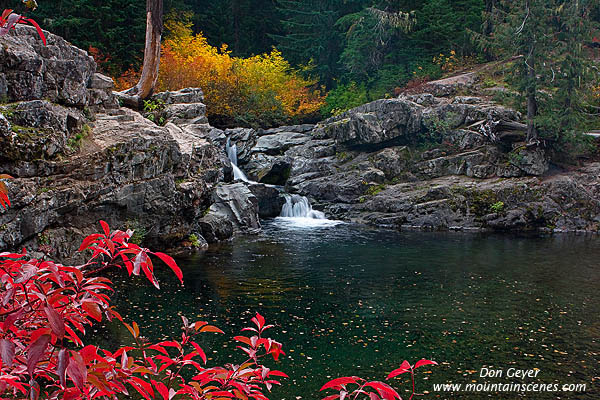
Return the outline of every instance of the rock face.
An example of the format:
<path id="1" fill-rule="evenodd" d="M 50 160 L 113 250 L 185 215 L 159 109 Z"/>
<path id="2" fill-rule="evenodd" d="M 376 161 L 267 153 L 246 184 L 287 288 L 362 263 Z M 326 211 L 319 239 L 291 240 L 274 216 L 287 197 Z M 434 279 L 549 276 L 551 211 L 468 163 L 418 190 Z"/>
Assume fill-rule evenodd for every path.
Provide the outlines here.
<path id="1" fill-rule="evenodd" d="M 0 39 L 0 97 L 9 102 L 46 99 L 51 102 L 69 106 L 74 106 L 82 108 L 88 106 L 116 106 L 116 101 L 110 93 L 112 79 L 96 74 L 96 63 L 86 52 L 71 45 L 59 36 L 47 34 L 47 46 L 43 45 L 34 27 L 17 26 L 15 30 Z"/>
<path id="2" fill-rule="evenodd" d="M 18 27 L 17 31 L 0 39 L 2 44 L 0 62 L 0 93 L 9 103 L 0 106 L 0 170 L 16 178 L 8 181 L 12 206 L 9 210 L 0 209 L 0 249 L 25 246 L 34 250 L 41 245 L 49 246 L 58 258 L 73 255 L 84 235 L 98 230 L 98 221 L 104 218 L 114 229 L 132 229 L 136 231 L 135 239 L 147 245 L 162 248 L 190 242 L 190 236 L 195 233 L 197 245 L 207 242 L 201 235 L 206 234 L 209 241 L 226 240 L 236 231 L 258 229 L 258 199 L 246 188 L 218 186 L 230 172 L 230 166 L 222 150 L 205 139 L 212 128 L 207 124 L 201 89 L 190 89 L 158 95 L 166 103 L 167 125 L 159 127 L 136 112 L 119 108 L 112 93 L 112 80 L 96 72 L 96 64 L 85 52 L 72 46 L 61 38 L 47 33 L 48 46 L 44 47 L 33 29 Z"/>

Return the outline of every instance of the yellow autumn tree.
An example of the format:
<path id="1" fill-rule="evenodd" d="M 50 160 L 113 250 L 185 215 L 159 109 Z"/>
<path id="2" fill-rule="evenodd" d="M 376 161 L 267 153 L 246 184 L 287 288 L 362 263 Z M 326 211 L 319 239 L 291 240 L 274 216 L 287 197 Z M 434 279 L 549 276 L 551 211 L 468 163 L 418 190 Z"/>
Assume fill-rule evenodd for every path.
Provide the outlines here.
<path id="1" fill-rule="evenodd" d="M 220 48 L 212 47 L 202 34 L 192 35 L 191 25 L 181 22 L 168 20 L 165 25 L 170 33 L 163 43 L 159 80 L 159 90 L 176 90 L 187 87 L 199 87 L 203 89 L 209 118 L 214 123 L 225 125 L 271 126 L 289 123 L 302 122 L 316 117 L 323 102 L 323 97 L 319 90 L 315 90 L 316 82 L 304 78 L 294 71 L 278 50 L 274 50 L 269 53 L 246 58 L 233 57 L 225 44 Z"/>

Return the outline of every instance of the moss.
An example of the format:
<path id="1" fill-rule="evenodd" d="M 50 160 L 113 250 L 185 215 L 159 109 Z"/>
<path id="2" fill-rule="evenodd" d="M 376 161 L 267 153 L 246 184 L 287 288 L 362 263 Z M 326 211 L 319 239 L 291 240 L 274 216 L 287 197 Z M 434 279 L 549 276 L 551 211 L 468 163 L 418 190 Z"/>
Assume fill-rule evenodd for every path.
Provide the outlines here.
<path id="1" fill-rule="evenodd" d="M 38 236 L 38 244 L 41 245 L 48 245 L 50 242 L 50 237 L 47 235 L 43 233 L 38 233 L 37 238 Z"/>

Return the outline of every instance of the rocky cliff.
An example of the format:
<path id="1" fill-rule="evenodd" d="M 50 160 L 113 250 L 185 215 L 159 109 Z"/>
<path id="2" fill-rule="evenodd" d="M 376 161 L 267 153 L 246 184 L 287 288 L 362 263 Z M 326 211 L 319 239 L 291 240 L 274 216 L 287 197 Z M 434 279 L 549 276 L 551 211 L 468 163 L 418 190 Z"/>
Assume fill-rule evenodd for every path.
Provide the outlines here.
<path id="1" fill-rule="evenodd" d="M 96 72 L 96 63 L 84 52 L 57 36 L 47 33 L 48 47 L 41 44 L 32 28 L 18 27 L 17 31 L 0 39 L 0 95 L 4 99 L 0 109 L 0 170 L 16 178 L 7 181 L 13 206 L 8 210 L 0 210 L 0 249 L 15 248 L 25 245 L 34 251 L 41 248 L 59 257 L 71 255 L 84 235 L 98 229 L 98 220 L 104 219 L 115 228 L 136 230 L 135 239 L 159 248 L 178 246 L 204 247 L 207 243 L 227 239 L 237 230 L 258 230 L 258 200 L 244 185 L 221 185 L 223 181 L 230 180 L 231 167 L 222 149 L 216 147 L 205 138 L 211 127 L 207 124 L 201 89 L 190 89 L 158 95 L 165 104 L 166 126 L 159 126 L 131 110 L 120 108 L 112 90 L 112 80 Z"/>

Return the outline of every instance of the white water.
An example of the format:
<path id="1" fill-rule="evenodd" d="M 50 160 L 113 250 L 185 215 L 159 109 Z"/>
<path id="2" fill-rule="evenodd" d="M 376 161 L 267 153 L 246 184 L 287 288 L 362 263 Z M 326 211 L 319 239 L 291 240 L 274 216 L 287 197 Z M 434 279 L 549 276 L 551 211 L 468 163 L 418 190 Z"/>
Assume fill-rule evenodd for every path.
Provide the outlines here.
<path id="1" fill-rule="evenodd" d="M 238 166 L 237 153 L 237 145 L 235 144 L 231 145 L 229 137 L 226 143 L 226 151 L 227 155 L 230 160 L 233 171 L 235 181 L 236 180 L 241 180 L 245 182 L 251 182 L 244 173 Z"/>
<path id="2" fill-rule="evenodd" d="M 285 194 L 286 202 L 283 206 L 280 217 L 297 218 L 325 219 L 326 219 L 324 213 L 312 209 L 312 207 L 306 197 L 300 196 L 295 194 L 293 195 Z"/>
<path id="3" fill-rule="evenodd" d="M 342 222 L 340 221 L 335 221 L 326 219 L 325 215 L 322 211 L 313 210 L 307 198 L 305 197 L 294 194 L 293 195 L 285 194 L 286 202 L 283 206 L 280 216 L 275 221 L 293 225 L 297 227 L 314 227 L 333 226 Z"/>

